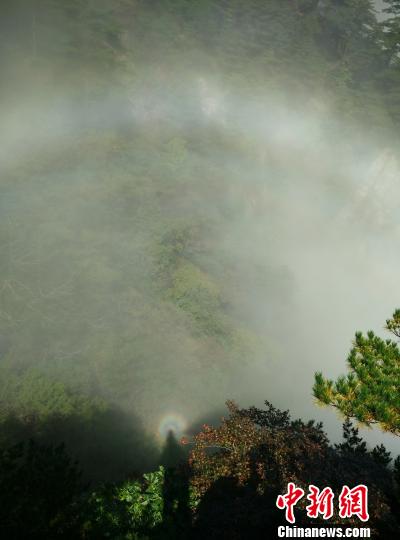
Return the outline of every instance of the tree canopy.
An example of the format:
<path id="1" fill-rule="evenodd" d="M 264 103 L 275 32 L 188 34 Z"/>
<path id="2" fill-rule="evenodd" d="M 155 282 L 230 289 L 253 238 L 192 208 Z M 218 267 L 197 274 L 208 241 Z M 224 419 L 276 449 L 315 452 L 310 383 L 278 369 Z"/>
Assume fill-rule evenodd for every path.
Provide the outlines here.
<path id="1" fill-rule="evenodd" d="M 347 360 L 350 372 L 345 376 L 341 376 L 335 381 L 324 378 L 321 372 L 315 374 L 315 383 L 313 389 L 314 395 L 321 404 L 333 406 L 345 416 L 354 418 L 365 425 L 377 424 L 385 431 L 400 435 L 400 350 L 397 342 L 390 340 L 383 340 L 371 331 L 365 337 L 361 332 L 356 333 L 354 343 Z M 391 319 L 386 320 L 386 328 L 397 337 L 400 337 L 400 310 L 397 310 Z"/>

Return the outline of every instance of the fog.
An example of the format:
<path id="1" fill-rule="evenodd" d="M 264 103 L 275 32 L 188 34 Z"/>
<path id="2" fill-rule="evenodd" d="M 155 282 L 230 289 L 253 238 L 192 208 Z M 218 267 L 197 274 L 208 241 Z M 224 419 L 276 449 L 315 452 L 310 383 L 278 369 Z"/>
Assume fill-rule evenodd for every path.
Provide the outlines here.
<path id="1" fill-rule="evenodd" d="M 224 400 L 233 399 L 241 405 L 261 405 L 265 399 L 298 417 L 322 420 L 333 441 L 339 437 L 342 419 L 331 410 L 318 407 L 312 398 L 313 373 L 321 370 L 330 379 L 346 372 L 346 360 L 356 330 L 373 330 L 384 337 L 384 323 L 398 305 L 400 170 L 398 141 L 378 125 L 373 130 L 354 120 L 346 122 L 336 116 L 331 95 L 318 88 L 311 95 L 287 88 L 239 86 L 203 64 L 169 71 L 162 63 L 142 70 L 140 81 L 122 95 L 120 88 L 108 88 L 107 94 L 91 100 L 89 106 L 56 86 L 49 92 L 26 86 L 2 103 L 0 133 L 1 186 L 0 200 L 1 262 L 0 279 L 0 359 L 4 375 L 29 373 L 32 368 L 51 380 L 60 381 L 82 395 L 98 396 L 140 419 L 149 435 L 165 437 L 170 428 L 182 434 L 204 418 L 218 419 L 224 412 Z M 395 453 L 399 451 L 398 439 L 363 427 L 362 433 L 370 444 L 383 443 Z"/>

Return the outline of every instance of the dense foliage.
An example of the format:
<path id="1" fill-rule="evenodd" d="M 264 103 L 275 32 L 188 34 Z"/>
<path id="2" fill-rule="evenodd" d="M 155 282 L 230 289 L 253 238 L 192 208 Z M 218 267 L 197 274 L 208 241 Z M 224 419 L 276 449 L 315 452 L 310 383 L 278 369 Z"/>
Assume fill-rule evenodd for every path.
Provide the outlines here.
<path id="1" fill-rule="evenodd" d="M 71 465 L 62 448 L 40 447 L 31 442 L 25 451 L 21 445 L 3 451 L 0 463 L 0 485 L 2 496 L 2 531 L 10 538 L 24 538 L 28 530 L 30 538 L 86 538 L 154 539 L 197 538 L 258 538 L 267 532 L 275 533 L 277 526 L 285 523 L 283 515 L 275 506 L 277 496 L 285 492 L 289 481 L 306 490 L 311 483 L 320 487 L 331 487 L 336 497 L 344 485 L 366 484 L 369 489 L 369 523 L 375 538 L 394 538 L 399 530 L 399 507 L 400 501 L 399 460 L 390 468 L 391 456 L 381 444 L 370 451 L 349 420 L 343 426 L 344 442 L 331 446 L 321 424 L 291 419 L 288 411 L 280 411 L 267 402 L 265 410 L 254 407 L 240 410 L 233 402 L 228 402 L 229 416 L 223 419 L 219 427 L 204 426 L 201 432 L 195 435 L 188 461 L 150 473 L 115 484 L 106 484 L 90 489 L 81 484 L 77 466 Z M 327 524 L 321 519 L 307 518 L 304 501 L 300 501 L 295 510 L 296 524 L 306 526 Z M 341 518 L 335 514 L 329 521 L 330 525 L 350 527 L 360 525 L 357 517 Z"/>
<path id="2" fill-rule="evenodd" d="M 275 504 L 277 495 L 285 492 L 289 482 L 293 482 L 307 492 L 308 486 L 331 487 L 336 497 L 344 485 L 356 485 L 362 482 L 369 487 L 370 526 L 383 536 L 395 534 L 399 526 L 395 516 L 398 511 L 398 490 L 395 486 L 392 473 L 388 468 L 390 457 L 382 446 L 369 450 L 349 421 L 343 425 L 344 442 L 331 447 L 321 424 L 290 419 L 289 413 L 277 410 L 266 401 L 266 411 L 257 408 L 239 409 L 234 403 L 228 403 L 230 414 L 217 429 L 207 426 L 195 437 L 195 443 L 189 459 L 192 469 L 191 485 L 201 501 L 198 508 L 200 513 L 196 524 L 204 535 L 211 533 L 213 538 L 227 537 L 244 539 L 246 530 L 251 538 L 257 538 L 266 530 L 272 530 L 285 521 L 277 512 Z M 300 501 L 296 516 L 296 523 L 317 525 L 318 521 L 309 520 L 304 511 L 304 501 Z M 357 518 L 346 520 L 334 515 L 329 521 L 334 525 L 356 525 Z M 201 514 L 202 507 L 206 509 L 205 516 Z M 217 449 L 211 454 L 208 449 Z"/>
<path id="3" fill-rule="evenodd" d="M 70 538 L 77 534 L 79 528 L 76 522 L 76 513 L 78 509 L 79 498 L 84 488 L 79 470 L 76 464 L 72 463 L 63 446 L 47 446 L 39 445 L 32 441 L 25 444 L 21 443 L 6 449 L 2 448 L 0 455 L 0 479 L 1 491 L 0 528 L 2 536 L 6 538 Z"/>
<path id="4" fill-rule="evenodd" d="M 351 350 L 347 361 L 351 372 L 346 376 L 342 376 L 335 382 L 323 378 L 322 373 L 317 373 L 315 377 L 314 395 L 322 404 L 335 406 L 345 417 L 353 417 L 365 424 L 378 423 L 383 430 L 400 435 L 400 352 L 397 342 L 390 340 L 383 340 L 370 331 L 365 338 L 360 332 L 356 334 L 353 348 Z M 391 319 L 386 321 L 386 328 L 396 336 L 400 337 L 400 310 L 397 310 Z"/>
<path id="5" fill-rule="evenodd" d="M 158 455 L 154 439 L 149 436 L 139 420 L 132 415 L 125 412 L 115 405 L 111 405 L 100 398 L 84 396 L 70 390 L 64 384 L 47 378 L 37 371 L 29 371 L 23 376 L 2 378 L 2 394 L 0 402 L 0 444 L 2 449 L 33 438 L 42 445 L 57 445 L 65 443 L 84 470 L 84 479 L 93 481 L 122 479 L 128 471 L 146 470 L 155 466 Z"/>
<path id="6" fill-rule="evenodd" d="M 143 416 L 154 425 L 160 413 L 158 404 L 194 415 L 204 401 L 216 404 L 232 387 L 230 374 L 247 362 L 280 361 L 287 352 L 280 319 L 290 317 L 295 287 L 290 269 L 274 259 L 276 219 L 289 219 L 278 205 L 285 185 L 302 185 L 299 196 L 307 197 L 307 176 L 316 174 L 322 195 L 330 201 L 321 211 L 335 219 L 348 203 L 349 178 L 342 172 L 334 173 L 338 160 L 362 160 L 369 151 L 361 139 L 365 126 L 374 126 L 373 137 L 384 140 L 388 133 L 396 146 L 398 127 L 397 3 L 389 3 L 395 17 L 378 23 L 370 1 L 309 0 L 231 1 L 103 1 L 20 0 L 2 2 L 0 61 L 4 75 L 1 93 L 4 132 L 0 147 L 4 168 L 1 184 L 0 347 L 2 382 L 35 369 L 57 383 L 61 381 L 84 396 L 97 396 Z M 270 138 L 250 134 L 248 119 L 256 114 L 266 95 L 270 104 L 266 115 Z M 322 169 L 300 140 L 311 132 L 319 133 L 315 154 L 327 153 Z M 382 220 L 374 205 L 363 202 L 360 218 L 365 227 Z M 291 149 L 288 161 L 277 142 L 293 137 L 301 144 Z M 287 106 L 293 108 L 293 134 L 281 128 Z M 355 145 L 349 150 L 344 139 L 350 134 Z M 300 184 L 298 170 L 310 163 Z M 304 115 L 312 119 L 299 132 Z"/>
<path id="7" fill-rule="evenodd" d="M 161 453 L 155 435 L 164 412 L 181 411 L 190 419 L 204 416 L 242 383 L 241 376 L 255 366 L 275 367 L 288 358 L 300 358 L 299 321 L 297 284 L 283 254 L 304 245 L 300 229 L 312 244 L 321 214 L 334 225 L 317 231 L 328 245 L 361 238 L 366 257 L 357 259 L 362 270 L 368 255 L 369 231 L 381 238 L 399 224 L 396 197 L 381 197 L 379 180 L 391 165 L 399 145 L 400 111 L 400 1 L 384 1 L 389 18 L 379 19 L 370 0 L 2 0 L 0 11 L 0 159 L 2 164 L 0 203 L 0 524 L 4 538 L 109 538 L 139 540 L 154 538 L 248 538 L 283 522 L 274 501 L 290 481 L 331 485 L 337 492 L 343 483 L 365 482 L 371 489 L 371 527 L 384 539 L 398 529 L 400 457 L 393 461 L 383 445 L 370 450 L 347 418 L 342 444 L 331 445 L 320 424 L 291 420 L 288 413 L 273 408 L 243 410 L 229 402 L 229 416 L 217 427 L 206 426 L 194 438 L 188 460 L 174 468 L 184 452 L 171 435 Z M 358 335 L 349 359 L 352 373 L 334 383 L 318 375 L 314 393 L 323 403 L 335 405 L 344 415 L 398 434 L 398 346 L 372 335 Z M 386 325 L 399 337 L 398 312 Z M 300 506 L 299 523 L 308 522 Z M 293 370 L 303 371 L 302 357 Z M 278 387 L 272 375 L 265 384 Z"/>

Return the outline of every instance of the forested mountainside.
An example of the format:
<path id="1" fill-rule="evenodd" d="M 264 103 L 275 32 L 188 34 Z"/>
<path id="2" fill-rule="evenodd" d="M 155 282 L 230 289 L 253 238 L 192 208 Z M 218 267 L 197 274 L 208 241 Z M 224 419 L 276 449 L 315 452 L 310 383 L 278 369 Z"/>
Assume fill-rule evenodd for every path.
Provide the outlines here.
<path id="1" fill-rule="evenodd" d="M 193 432 L 231 397 L 247 404 L 269 399 L 301 416 L 305 413 L 299 402 L 311 402 L 313 371 L 344 371 L 345 352 L 356 326 L 378 324 L 395 307 L 399 241 L 400 2 L 384 1 L 385 17 L 377 17 L 373 1 L 362 0 L 3 0 L 0 9 L 0 164 L 0 405 L 1 481 L 17 486 L 31 464 L 55 463 L 64 473 L 42 491 L 43 501 L 64 482 L 70 482 L 70 497 L 51 508 L 48 520 L 38 524 L 37 538 L 74 535 L 85 538 L 178 538 L 173 517 L 163 521 L 162 472 L 153 473 L 146 487 L 154 494 L 155 513 L 146 517 L 121 507 L 145 489 L 132 479 L 160 464 L 160 439 L 172 428 L 177 436 Z M 385 510 L 376 522 L 378 529 L 395 506 L 394 473 L 383 463 L 388 485 L 375 488 Z M 193 495 L 179 534 L 188 534 L 188 520 L 200 503 L 201 489 Z M 125 482 L 96 498 L 93 486 L 104 481 Z M 77 459 L 90 489 L 81 487 L 75 467 L 67 465 L 67 454 Z M 319 456 L 343 459 L 325 439 L 318 447 Z M 74 511 L 77 499 L 84 496 L 88 522 Z M 23 533 L 10 519 L 8 537 L 23 537 Z M 247 502 L 254 512 L 263 504 L 253 493 Z M 369 449 L 366 468 L 376 472 Z M 197 523 L 199 539 L 204 532 L 202 516 Z M 19 471 L 18 479 L 3 472 L 10 468 Z M 114 509 L 121 522 L 111 524 Z M 390 521 L 386 534 L 397 528 Z"/>

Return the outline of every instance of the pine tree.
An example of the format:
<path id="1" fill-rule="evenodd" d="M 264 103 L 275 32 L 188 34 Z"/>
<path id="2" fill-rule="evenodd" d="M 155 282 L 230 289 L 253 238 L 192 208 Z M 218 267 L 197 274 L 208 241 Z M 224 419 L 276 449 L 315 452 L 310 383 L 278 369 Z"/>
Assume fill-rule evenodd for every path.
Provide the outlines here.
<path id="1" fill-rule="evenodd" d="M 346 417 L 346 421 L 342 424 L 343 430 L 343 436 L 344 442 L 335 445 L 336 449 L 343 453 L 348 453 L 365 454 L 367 451 L 366 446 L 366 442 L 362 438 L 358 436 L 359 431 L 358 428 L 354 427 L 350 419 Z"/>
<path id="2" fill-rule="evenodd" d="M 367 425 L 377 424 L 385 431 L 400 435 L 400 351 L 397 343 L 390 340 L 383 340 L 370 331 L 365 338 L 361 333 L 356 333 L 354 344 L 347 359 L 350 371 L 348 375 L 339 377 L 336 382 L 324 378 L 321 372 L 315 373 L 314 395 L 321 404 L 333 406 L 348 418 L 352 417 Z M 387 320 L 385 327 L 397 337 L 400 333 L 400 310 L 396 310 L 392 319 Z"/>
<path id="3" fill-rule="evenodd" d="M 375 462 L 382 465 L 387 466 L 392 461 L 391 454 L 390 452 L 386 450 L 385 445 L 381 444 L 373 448 L 372 452 L 371 450 L 371 455 Z"/>

